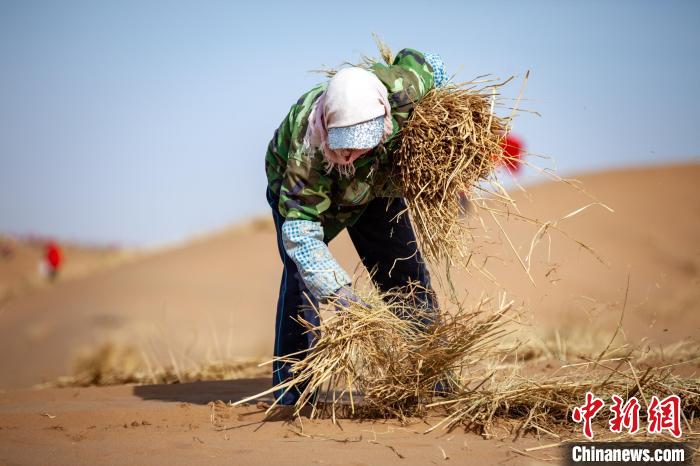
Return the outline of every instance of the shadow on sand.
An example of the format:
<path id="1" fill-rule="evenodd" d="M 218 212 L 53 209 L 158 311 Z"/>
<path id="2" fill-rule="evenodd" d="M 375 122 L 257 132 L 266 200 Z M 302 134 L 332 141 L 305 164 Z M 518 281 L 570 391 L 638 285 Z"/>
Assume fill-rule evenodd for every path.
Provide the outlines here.
<path id="1" fill-rule="evenodd" d="M 260 378 L 240 379 L 224 381 L 211 381 L 177 384 L 143 385 L 133 387 L 133 394 L 145 400 L 155 400 L 175 402 L 183 402 L 206 405 L 210 402 L 220 400 L 226 402 L 235 402 L 239 400 L 267 390 L 270 386 L 271 381 L 269 377 Z M 272 402 L 272 395 L 260 397 L 259 401 Z"/>
<path id="2" fill-rule="evenodd" d="M 156 400 L 168 402 L 184 402 L 193 404 L 204 405 L 215 401 L 234 402 L 264 391 L 270 388 L 270 377 L 260 378 L 239 379 L 224 381 L 212 381 L 175 384 L 143 385 L 133 387 L 133 394 L 144 400 Z M 291 422 L 294 418 L 294 406 L 277 406 L 270 412 L 265 414 L 267 407 L 274 401 L 272 395 L 268 394 L 250 402 L 252 405 L 263 401 L 265 406 L 258 406 L 259 410 L 251 412 L 247 416 L 263 414 L 263 418 L 259 418 L 234 428 L 239 428 L 254 425 L 262 426 L 265 422 Z M 309 410 L 305 410 L 302 415 L 308 417 Z"/>

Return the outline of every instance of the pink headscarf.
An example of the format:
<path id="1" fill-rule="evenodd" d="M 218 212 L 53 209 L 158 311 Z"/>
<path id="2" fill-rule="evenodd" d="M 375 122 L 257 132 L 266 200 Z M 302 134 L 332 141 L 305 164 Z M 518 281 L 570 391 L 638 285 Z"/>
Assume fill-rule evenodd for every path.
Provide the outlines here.
<path id="1" fill-rule="evenodd" d="M 371 72 L 358 67 L 352 67 L 341 70 L 332 77 L 326 90 L 319 97 L 314 104 L 308 119 L 308 126 L 303 145 L 311 150 L 321 148 L 329 172 L 335 166 L 348 174 L 352 174 L 354 167 L 351 163 L 361 155 L 356 155 L 348 162 L 339 155 L 339 150 L 329 149 L 327 142 L 328 128 L 349 126 L 364 122 L 384 115 L 384 132 L 381 142 L 385 141 L 392 133 L 393 127 L 390 107 L 386 88 L 378 78 Z"/>

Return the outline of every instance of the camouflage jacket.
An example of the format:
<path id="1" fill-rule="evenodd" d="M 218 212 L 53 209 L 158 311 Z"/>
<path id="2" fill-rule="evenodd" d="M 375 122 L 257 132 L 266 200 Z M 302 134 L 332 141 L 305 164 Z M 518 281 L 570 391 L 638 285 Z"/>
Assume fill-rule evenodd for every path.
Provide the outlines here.
<path id="1" fill-rule="evenodd" d="M 371 200 L 377 197 L 399 197 L 401 193 L 388 184 L 393 148 L 396 141 L 395 135 L 408 118 L 413 107 L 434 85 L 433 69 L 420 52 L 410 49 L 403 49 L 396 56 L 392 65 L 374 64 L 370 69 L 387 88 L 389 101 L 392 109 L 393 132 L 386 142 L 355 161 L 355 174 L 352 178 L 340 177 L 336 170 L 327 173 L 321 151 L 310 154 L 303 150 L 303 140 L 307 127 L 307 121 L 314 102 L 327 87 L 327 83 L 320 84 L 299 98 L 276 131 L 268 147 L 265 163 L 269 189 L 279 200 L 278 210 L 284 218 L 319 222 L 323 225 L 325 241 L 329 241 L 347 226 L 354 224 Z"/>

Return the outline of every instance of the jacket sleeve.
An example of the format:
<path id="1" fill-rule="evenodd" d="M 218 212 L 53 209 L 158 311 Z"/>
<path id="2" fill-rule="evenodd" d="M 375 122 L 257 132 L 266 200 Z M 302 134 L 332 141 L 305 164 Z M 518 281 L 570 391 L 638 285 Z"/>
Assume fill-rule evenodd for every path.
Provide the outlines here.
<path id="1" fill-rule="evenodd" d="M 341 287 L 351 283 L 351 279 L 333 257 L 324 240 L 323 215 L 331 206 L 330 196 L 332 185 L 331 179 L 326 175 L 321 154 L 304 148 L 303 140 L 308 124 L 308 119 L 312 106 L 316 99 L 325 88 L 319 87 L 302 97 L 291 111 L 284 130 L 286 143 L 289 144 L 287 164 L 281 185 L 278 209 L 285 220 L 282 226 L 282 238 L 285 251 L 297 266 L 300 276 L 311 293 L 315 298 L 322 301 L 333 295 Z"/>
<path id="2" fill-rule="evenodd" d="M 297 266 L 301 277 L 308 289 L 315 298 L 322 301 L 333 295 L 343 286 L 351 284 L 351 280 L 347 273 L 343 270 L 334 258 L 323 240 L 324 232 L 320 223 L 303 220 L 286 220 L 282 226 L 282 237 L 285 251 Z"/>

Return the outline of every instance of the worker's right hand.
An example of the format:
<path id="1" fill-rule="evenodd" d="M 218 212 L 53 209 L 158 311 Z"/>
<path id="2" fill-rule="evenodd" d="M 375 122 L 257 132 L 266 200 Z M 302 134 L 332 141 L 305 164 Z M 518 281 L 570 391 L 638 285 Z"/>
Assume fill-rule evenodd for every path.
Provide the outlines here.
<path id="1" fill-rule="evenodd" d="M 335 291 L 334 301 L 333 301 L 337 312 L 350 307 L 351 303 L 356 303 L 367 308 L 367 304 L 360 298 L 357 295 L 349 286 L 344 286 Z"/>

